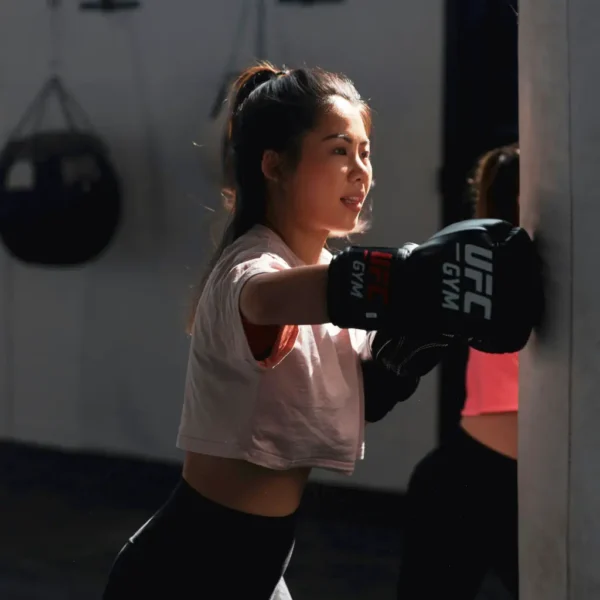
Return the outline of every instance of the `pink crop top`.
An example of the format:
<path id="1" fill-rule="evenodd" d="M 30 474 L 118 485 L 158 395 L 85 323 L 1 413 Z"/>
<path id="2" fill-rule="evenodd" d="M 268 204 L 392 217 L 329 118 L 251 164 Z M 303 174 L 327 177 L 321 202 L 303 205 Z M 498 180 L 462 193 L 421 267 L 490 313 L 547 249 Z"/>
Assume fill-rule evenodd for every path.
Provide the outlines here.
<path id="1" fill-rule="evenodd" d="M 518 353 L 504 354 L 488 354 L 470 348 L 466 376 L 466 401 L 462 412 L 462 416 L 473 416 L 492 413 L 514 412 L 518 410 L 519 374 L 519 364 Z"/>
<path id="2" fill-rule="evenodd" d="M 256 226 L 227 248 L 208 279 L 199 303 L 192 332 L 182 414 L 177 442 L 180 449 L 211 455 L 241 459 L 273 469 L 285 469 L 304 466 L 325 468 L 348 474 L 353 473 L 356 460 L 364 458 L 364 416 L 362 371 L 359 357 L 368 357 L 366 332 L 338 328 L 330 324 L 282 327 L 270 353 L 262 360 L 256 360 L 248 343 L 247 332 L 239 308 L 239 296 L 243 286 L 253 275 L 296 267 L 303 264 L 276 233 L 264 226 Z M 332 255 L 324 249 L 321 263 L 329 264 Z"/>

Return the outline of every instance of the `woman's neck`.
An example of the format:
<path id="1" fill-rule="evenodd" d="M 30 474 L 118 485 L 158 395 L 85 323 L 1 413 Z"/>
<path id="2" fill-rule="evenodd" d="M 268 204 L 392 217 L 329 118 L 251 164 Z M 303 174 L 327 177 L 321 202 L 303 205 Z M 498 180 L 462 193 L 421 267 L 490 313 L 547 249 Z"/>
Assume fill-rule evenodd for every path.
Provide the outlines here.
<path id="1" fill-rule="evenodd" d="M 314 265 L 319 263 L 322 252 L 329 234 L 327 231 L 323 231 L 304 229 L 290 223 L 267 221 L 265 225 L 277 233 L 297 257 L 306 265 Z"/>

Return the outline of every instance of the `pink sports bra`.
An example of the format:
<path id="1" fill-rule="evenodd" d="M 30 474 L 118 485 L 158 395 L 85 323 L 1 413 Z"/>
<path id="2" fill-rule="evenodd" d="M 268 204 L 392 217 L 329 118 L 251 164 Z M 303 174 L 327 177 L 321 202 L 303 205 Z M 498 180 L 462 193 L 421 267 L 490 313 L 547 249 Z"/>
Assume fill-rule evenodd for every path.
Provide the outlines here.
<path id="1" fill-rule="evenodd" d="M 492 413 L 518 412 L 518 400 L 519 384 L 518 380 L 519 368 L 519 362 L 518 353 L 506 354 L 487 354 L 471 348 L 467 365 L 466 380 L 466 401 L 462 412 L 462 416 L 473 416 Z"/>

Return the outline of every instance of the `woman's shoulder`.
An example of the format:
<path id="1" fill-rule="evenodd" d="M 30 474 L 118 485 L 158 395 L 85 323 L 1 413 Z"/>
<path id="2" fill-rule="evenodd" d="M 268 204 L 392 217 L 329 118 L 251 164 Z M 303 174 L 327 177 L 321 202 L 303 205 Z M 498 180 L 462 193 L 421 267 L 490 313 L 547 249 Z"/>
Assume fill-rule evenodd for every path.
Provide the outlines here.
<path id="1" fill-rule="evenodd" d="M 263 257 L 269 257 L 280 260 L 283 266 L 291 267 L 295 266 L 295 257 L 288 247 L 278 235 L 270 229 L 262 225 L 257 225 L 237 239 L 228 247 L 224 251 L 219 263 L 225 263 L 231 266 Z"/>
<path id="2" fill-rule="evenodd" d="M 248 277 L 256 273 L 283 270 L 295 267 L 294 256 L 280 238 L 266 227 L 260 226 L 255 226 L 226 247 L 212 269 L 207 279 L 203 292 L 203 297 L 211 296 L 220 290 L 227 291 L 234 285 L 241 283 Z"/>

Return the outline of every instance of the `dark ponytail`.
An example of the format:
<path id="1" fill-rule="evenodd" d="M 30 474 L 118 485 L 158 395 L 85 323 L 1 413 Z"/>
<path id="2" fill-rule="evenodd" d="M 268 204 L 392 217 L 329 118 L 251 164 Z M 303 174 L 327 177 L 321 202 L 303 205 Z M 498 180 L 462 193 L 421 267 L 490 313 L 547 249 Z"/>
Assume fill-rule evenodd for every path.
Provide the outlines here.
<path id="1" fill-rule="evenodd" d="M 493 218 L 502 219 L 515 225 L 519 224 L 520 213 L 519 206 L 520 182 L 520 160 L 518 143 L 494 149 L 483 155 L 478 161 L 473 178 L 470 182 L 471 193 L 475 206 L 475 217 L 480 218 Z"/>
<path id="2" fill-rule="evenodd" d="M 265 210 L 266 194 L 256 202 L 241 203 L 237 201 L 238 190 L 236 185 L 233 144 L 234 117 L 248 97 L 260 86 L 277 77 L 280 72 L 268 63 L 263 62 L 243 72 L 234 82 L 227 102 L 229 114 L 224 137 L 221 154 L 223 181 L 222 192 L 225 208 L 230 214 L 227 224 L 220 240 L 207 266 L 195 296 L 192 313 L 188 320 L 187 332 L 191 333 L 196 307 L 207 280 L 226 248 L 255 225 L 263 221 L 265 217 Z M 262 177 L 256 177 L 258 188 L 264 187 L 264 181 Z"/>
<path id="3" fill-rule="evenodd" d="M 360 106 L 367 132 L 371 130 L 371 115 L 368 106 L 363 102 L 351 81 L 343 76 L 316 69 L 279 70 L 268 62 L 262 62 L 241 73 L 234 83 L 228 101 L 230 111 L 222 149 L 223 179 L 222 194 L 231 216 L 221 239 L 209 263 L 204 277 L 201 281 L 191 317 L 188 323 L 188 333 L 192 328 L 197 303 L 207 280 L 226 248 L 256 225 L 266 222 L 267 194 L 266 181 L 262 172 L 262 160 L 265 151 L 272 150 L 285 156 L 287 163 L 293 167 L 300 158 L 301 143 L 304 135 L 315 127 L 322 111 L 334 95 Z"/>

